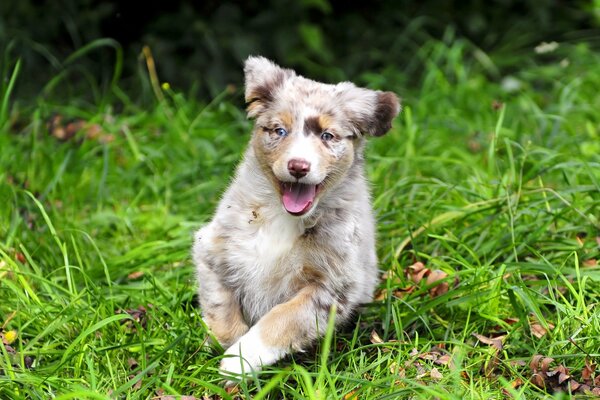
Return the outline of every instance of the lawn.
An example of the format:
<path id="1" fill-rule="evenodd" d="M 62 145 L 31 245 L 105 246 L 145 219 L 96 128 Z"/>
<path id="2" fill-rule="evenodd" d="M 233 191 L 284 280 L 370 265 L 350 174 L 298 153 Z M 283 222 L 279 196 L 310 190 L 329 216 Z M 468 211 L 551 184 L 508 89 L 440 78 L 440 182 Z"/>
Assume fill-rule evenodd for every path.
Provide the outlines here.
<path id="1" fill-rule="evenodd" d="M 245 147 L 251 127 L 240 103 L 241 89 L 227 91 L 207 104 L 150 76 L 154 91 L 141 101 L 133 101 L 116 82 L 91 99 L 57 99 L 44 93 L 33 99 L 14 98 L 12 87 L 24 79 L 16 59 L 5 63 L 0 105 L 0 399 L 224 398 L 345 399 L 438 398 L 442 399 L 537 398 L 600 395 L 600 242 L 600 55 L 584 43 L 563 43 L 513 54 L 486 54 L 462 39 L 430 40 L 413 58 L 421 73 L 411 78 L 392 68 L 379 76 L 375 70 L 355 78 L 371 87 L 397 91 L 405 107 L 388 135 L 370 141 L 367 149 L 368 169 L 378 221 L 378 251 L 383 280 L 374 302 L 365 306 L 355 324 L 338 333 L 331 332 L 312 350 L 286 359 L 227 392 L 217 371 L 222 349 L 210 348 L 194 295 L 195 285 L 190 255 L 191 233 L 209 219 Z"/>

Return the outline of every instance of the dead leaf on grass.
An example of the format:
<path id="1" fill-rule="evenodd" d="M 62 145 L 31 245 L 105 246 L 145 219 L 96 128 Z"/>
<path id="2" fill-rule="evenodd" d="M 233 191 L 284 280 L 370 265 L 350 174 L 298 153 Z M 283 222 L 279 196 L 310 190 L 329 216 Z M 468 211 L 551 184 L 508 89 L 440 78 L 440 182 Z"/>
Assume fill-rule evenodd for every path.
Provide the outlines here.
<path id="1" fill-rule="evenodd" d="M 585 365 L 582 371 L 582 379 L 586 382 L 587 382 L 593 379 L 594 375 L 597 365 L 590 362 L 591 361 L 587 358 L 586 357 L 585 364 Z"/>
<path id="2" fill-rule="evenodd" d="M 108 143 L 114 141 L 114 135 L 105 133 L 102 129 L 100 125 L 86 121 L 82 119 L 74 119 L 67 121 L 63 115 L 59 114 L 54 114 L 49 119 L 46 125 L 50 135 L 61 141 L 65 142 L 77 136 L 78 134 L 88 140 L 97 140 L 102 143 Z"/>
<path id="3" fill-rule="evenodd" d="M 530 325 L 530 329 L 532 334 L 533 335 L 539 339 L 546 335 L 548 331 L 540 324 L 538 323 L 534 323 Z M 554 325 L 550 324 L 547 326 L 551 329 L 550 330 L 554 328 Z"/>
<path id="4" fill-rule="evenodd" d="M 432 287 L 429 291 L 431 298 L 437 297 L 444 294 L 448 292 L 449 286 L 448 282 L 440 282 L 449 275 L 443 271 L 439 270 L 433 270 L 427 278 L 426 283 L 429 286 L 438 283 L 436 286 Z"/>
<path id="5" fill-rule="evenodd" d="M 144 271 L 135 271 L 131 273 L 126 277 L 130 280 L 133 280 L 138 279 L 144 275 Z"/>
<path id="6" fill-rule="evenodd" d="M 126 328 L 129 333 L 135 333 L 137 330 L 135 322 L 137 322 L 141 328 L 145 329 L 147 325 L 148 316 L 147 315 L 147 308 L 141 305 L 136 309 L 127 309 L 125 310 L 119 309 L 115 311 L 115 314 L 121 314 L 125 313 L 130 315 L 133 320 L 129 319 L 121 320 L 121 324 Z M 148 308 L 154 307 L 151 304 L 147 304 Z"/>
<path id="7" fill-rule="evenodd" d="M 555 360 L 550 357 L 545 357 L 542 355 L 534 355 L 529 365 L 532 372 L 531 382 L 537 386 L 545 389 L 551 392 L 563 392 L 567 391 L 571 393 L 593 395 L 600 395 L 600 382 L 597 382 L 592 379 L 595 372 L 596 366 L 586 359 L 584 368 L 582 369 L 581 376 L 583 383 L 577 381 L 567 367 L 561 364 L 554 367 L 550 367 Z"/>
<path id="8" fill-rule="evenodd" d="M 503 340 L 505 339 L 506 335 L 491 338 L 475 333 L 471 334 L 481 342 L 487 344 L 491 346 L 499 351 L 501 351 L 503 347 Z"/>
<path id="9" fill-rule="evenodd" d="M 383 341 L 375 330 L 372 330 L 370 337 L 370 340 L 372 344 L 381 344 L 385 342 Z"/>
<path id="10" fill-rule="evenodd" d="M 431 378 L 435 380 L 439 380 L 443 379 L 443 376 L 435 366 L 430 372 L 430 374 Z"/>

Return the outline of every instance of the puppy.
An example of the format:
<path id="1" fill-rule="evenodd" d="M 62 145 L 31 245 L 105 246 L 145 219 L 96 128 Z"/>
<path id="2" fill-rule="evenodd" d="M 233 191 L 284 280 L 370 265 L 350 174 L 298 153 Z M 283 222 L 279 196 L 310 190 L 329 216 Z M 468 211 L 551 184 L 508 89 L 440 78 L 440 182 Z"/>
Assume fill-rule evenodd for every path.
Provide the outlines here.
<path id="1" fill-rule="evenodd" d="M 375 227 L 368 185 L 365 178 L 363 153 L 366 135 L 381 136 L 389 130 L 393 119 L 401 109 L 396 94 L 359 88 L 351 83 L 324 84 L 300 76 L 291 70 L 281 68 L 263 57 L 249 57 L 245 63 L 245 95 L 248 117 L 255 120 L 252 138 L 233 181 L 223 196 L 211 222 L 196 232 L 193 247 L 203 320 L 226 351 L 220 367 L 227 376 L 238 376 L 271 364 L 293 351 L 303 351 L 325 332 L 331 307 L 336 306 L 336 325 L 342 324 L 350 318 L 360 304 L 370 301 L 379 278 L 375 247 Z"/>

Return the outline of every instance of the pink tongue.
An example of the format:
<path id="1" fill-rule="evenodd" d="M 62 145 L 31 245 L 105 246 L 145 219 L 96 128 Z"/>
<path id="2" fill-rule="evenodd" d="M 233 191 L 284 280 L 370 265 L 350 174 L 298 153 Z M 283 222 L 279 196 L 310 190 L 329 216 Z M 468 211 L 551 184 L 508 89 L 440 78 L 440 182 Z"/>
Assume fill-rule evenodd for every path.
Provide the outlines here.
<path id="1" fill-rule="evenodd" d="M 296 183 L 291 183 L 287 182 L 283 184 L 283 204 L 286 210 L 290 213 L 297 214 L 301 214 L 307 211 L 314 200 L 316 193 L 316 185 L 311 185 Z"/>

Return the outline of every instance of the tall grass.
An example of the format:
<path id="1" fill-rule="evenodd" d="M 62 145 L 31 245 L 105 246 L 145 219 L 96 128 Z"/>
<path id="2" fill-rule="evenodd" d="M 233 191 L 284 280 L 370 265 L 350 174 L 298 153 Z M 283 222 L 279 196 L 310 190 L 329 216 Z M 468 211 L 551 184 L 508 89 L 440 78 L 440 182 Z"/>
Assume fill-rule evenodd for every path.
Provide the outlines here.
<path id="1" fill-rule="evenodd" d="M 378 252 L 385 275 L 380 299 L 366 306 L 354 326 L 340 333 L 331 331 L 313 351 L 295 355 L 240 385 L 237 394 L 223 390 L 217 368 L 221 354 L 206 345 L 207 334 L 195 305 L 193 272 L 189 257 L 192 231 L 209 219 L 246 143 L 251 126 L 229 92 L 205 106 L 164 85 L 155 106 L 142 109 L 130 103 L 122 113 L 113 113 L 109 96 L 98 109 L 40 99 L 33 107 L 17 115 L 8 98 L 20 72 L 18 62 L 7 76 L 9 84 L 2 91 L 0 154 L 0 324 L 4 337 L 0 350 L 0 397 L 13 399 L 146 398 L 163 395 L 227 398 L 454 398 L 544 397 L 552 390 L 531 384 L 530 360 L 535 353 L 545 355 L 568 367 L 578 381 L 586 362 L 598 363 L 600 343 L 600 269 L 594 261 L 599 258 L 600 165 L 599 70 L 587 67 L 599 63 L 600 57 L 584 44 L 562 46 L 551 55 L 535 55 L 515 66 L 511 77 L 520 87 L 512 89 L 490 56 L 460 38 L 429 42 L 417 55 L 424 65 L 423 80 L 416 90 L 395 88 L 404 99 L 405 110 L 387 136 L 369 142 L 367 158 L 379 228 Z M 447 274 L 448 291 L 434 298 L 424 280 L 415 283 L 408 272 L 417 261 Z M 48 133 L 46 122 L 53 114 L 87 122 L 73 138 L 61 142 Z M 480 341 L 474 334 L 503 338 L 501 351 Z M 452 362 L 435 362 L 444 353 Z"/>

